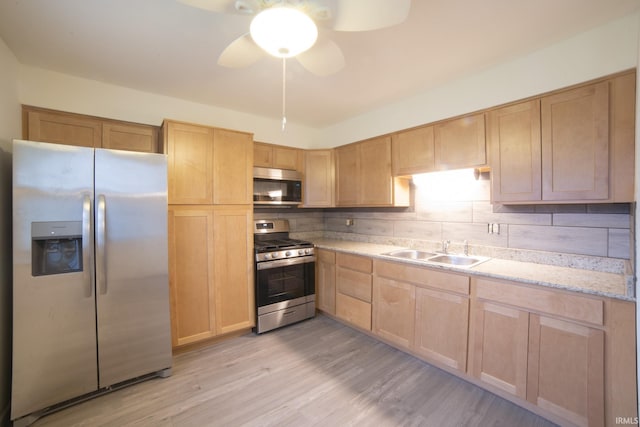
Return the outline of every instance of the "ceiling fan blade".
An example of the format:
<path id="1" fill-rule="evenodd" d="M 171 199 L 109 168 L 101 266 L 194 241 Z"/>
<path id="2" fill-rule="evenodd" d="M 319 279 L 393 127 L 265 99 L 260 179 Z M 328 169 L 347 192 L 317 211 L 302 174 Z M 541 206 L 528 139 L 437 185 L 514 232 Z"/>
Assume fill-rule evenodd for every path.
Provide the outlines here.
<path id="1" fill-rule="evenodd" d="M 335 0 L 335 18 L 333 24 L 333 29 L 340 31 L 366 31 L 378 29 L 398 24 L 402 22 L 407 18 L 412 0 Z"/>
<path id="2" fill-rule="evenodd" d="M 302 66 L 312 73 L 318 76 L 326 76 L 335 73 L 344 67 L 345 61 L 342 51 L 336 43 L 329 39 L 325 38 L 318 40 L 314 46 L 307 51 L 296 56 L 297 60 L 301 63 Z"/>
<path id="3" fill-rule="evenodd" d="M 256 62 L 268 54 L 256 44 L 248 33 L 233 41 L 220 55 L 218 59 L 218 64 L 225 67 L 232 68 L 240 68 L 248 66 Z"/>
<path id="4" fill-rule="evenodd" d="M 235 0 L 176 0 L 190 6 L 207 10 L 218 13 L 236 13 Z"/>

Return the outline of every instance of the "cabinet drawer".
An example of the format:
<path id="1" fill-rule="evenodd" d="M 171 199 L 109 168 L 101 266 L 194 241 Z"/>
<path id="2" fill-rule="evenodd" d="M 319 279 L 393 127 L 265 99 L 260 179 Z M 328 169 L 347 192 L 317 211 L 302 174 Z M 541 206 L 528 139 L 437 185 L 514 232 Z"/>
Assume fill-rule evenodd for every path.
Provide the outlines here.
<path id="1" fill-rule="evenodd" d="M 349 296 L 338 293 L 336 297 L 336 316 L 347 321 L 352 324 L 366 330 L 371 330 L 371 304 Z"/>
<path id="2" fill-rule="evenodd" d="M 371 303 L 372 291 L 372 276 L 368 274 L 347 269 L 343 267 L 338 267 L 337 272 L 337 292 L 341 294 L 348 295 L 368 303 Z"/>
<path id="3" fill-rule="evenodd" d="M 548 289 L 536 289 L 512 283 L 481 279 L 474 279 L 476 283 L 476 294 L 478 298 L 524 308 L 531 311 L 549 314 L 596 325 L 603 325 L 603 300 L 565 293 L 561 291 Z"/>
<path id="4" fill-rule="evenodd" d="M 336 256 L 337 265 L 346 267 L 347 268 L 369 274 L 372 273 L 372 259 L 360 256 L 343 253 L 338 252 Z"/>
<path id="5" fill-rule="evenodd" d="M 417 267 L 406 264 L 381 261 L 376 260 L 375 267 L 375 271 L 376 275 L 389 278 L 395 280 L 412 283 L 420 286 L 424 286 L 467 295 L 469 294 L 469 276 L 437 271 L 426 268 Z"/>

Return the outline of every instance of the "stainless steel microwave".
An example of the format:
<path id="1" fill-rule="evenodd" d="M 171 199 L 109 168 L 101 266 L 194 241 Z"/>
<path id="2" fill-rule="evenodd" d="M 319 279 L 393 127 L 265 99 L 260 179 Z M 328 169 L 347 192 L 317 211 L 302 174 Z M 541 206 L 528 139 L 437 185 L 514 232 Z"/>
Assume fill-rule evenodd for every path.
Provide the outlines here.
<path id="1" fill-rule="evenodd" d="M 253 199 L 254 205 L 262 205 L 283 206 L 281 205 L 294 206 L 302 203 L 302 177 L 300 173 L 294 170 L 254 167 L 253 172 Z"/>

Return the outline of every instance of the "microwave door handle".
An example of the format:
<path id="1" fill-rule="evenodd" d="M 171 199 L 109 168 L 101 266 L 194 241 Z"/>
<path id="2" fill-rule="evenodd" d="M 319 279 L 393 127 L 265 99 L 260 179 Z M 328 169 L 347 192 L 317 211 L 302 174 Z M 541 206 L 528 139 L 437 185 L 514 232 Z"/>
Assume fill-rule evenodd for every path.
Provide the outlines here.
<path id="1" fill-rule="evenodd" d="M 107 294 L 106 255 L 106 200 L 104 195 L 98 195 L 98 203 L 96 217 L 96 256 L 97 284 L 100 290 L 100 294 Z"/>
<path id="2" fill-rule="evenodd" d="M 91 202 L 90 194 L 85 194 L 83 197 L 82 220 L 82 246 L 83 268 L 83 277 L 85 285 L 85 297 L 90 298 L 93 296 L 93 290 L 95 286 L 94 264 L 92 255 L 93 253 L 93 242 Z"/>

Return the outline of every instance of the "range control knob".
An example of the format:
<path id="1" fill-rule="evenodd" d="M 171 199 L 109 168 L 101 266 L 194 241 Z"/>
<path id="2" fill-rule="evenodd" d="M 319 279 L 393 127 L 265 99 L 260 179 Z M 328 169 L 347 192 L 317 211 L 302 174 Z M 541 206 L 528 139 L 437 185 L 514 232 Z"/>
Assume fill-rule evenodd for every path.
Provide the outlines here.
<path id="1" fill-rule="evenodd" d="M 290 251 L 286 251 L 285 254 L 286 258 L 287 257 L 291 256 L 291 252 Z"/>
<path id="2" fill-rule="evenodd" d="M 298 254 L 300 255 L 304 255 L 305 253 L 306 252 L 302 249 L 300 249 L 299 251 L 298 249 Z"/>

